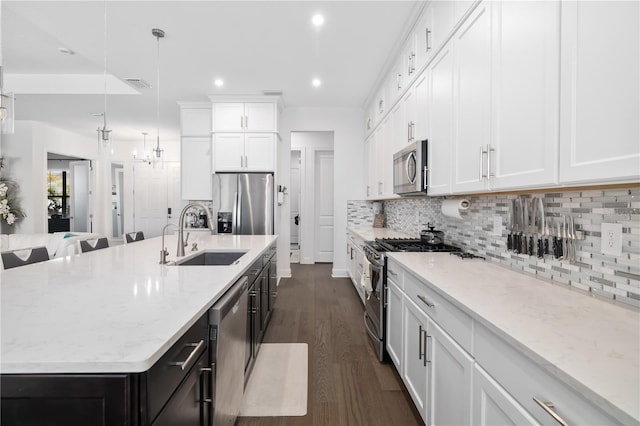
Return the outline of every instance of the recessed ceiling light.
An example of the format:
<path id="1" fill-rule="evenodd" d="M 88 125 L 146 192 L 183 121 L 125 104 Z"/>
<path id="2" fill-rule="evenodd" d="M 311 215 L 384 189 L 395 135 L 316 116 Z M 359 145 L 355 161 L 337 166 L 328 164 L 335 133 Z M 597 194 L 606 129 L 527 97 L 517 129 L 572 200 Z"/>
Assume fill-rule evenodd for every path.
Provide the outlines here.
<path id="1" fill-rule="evenodd" d="M 323 15 L 319 14 L 314 14 L 316 15 L 313 15 L 311 20 L 313 25 L 316 27 L 319 27 L 323 25 L 325 21 L 325 19 Z"/>
<path id="2" fill-rule="evenodd" d="M 315 77 L 312 81 L 312 85 L 315 87 L 320 87 L 321 85 L 322 84 L 320 79 L 316 78 Z"/>
<path id="3" fill-rule="evenodd" d="M 69 49 L 65 47 L 59 47 L 58 50 L 60 53 L 69 55 L 73 55 L 76 53 L 70 49 Z"/>
<path id="4" fill-rule="evenodd" d="M 224 85 L 224 81 L 221 79 L 215 79 L 214 81 L 214 85 L 217 87 L 222 87 Z"/>

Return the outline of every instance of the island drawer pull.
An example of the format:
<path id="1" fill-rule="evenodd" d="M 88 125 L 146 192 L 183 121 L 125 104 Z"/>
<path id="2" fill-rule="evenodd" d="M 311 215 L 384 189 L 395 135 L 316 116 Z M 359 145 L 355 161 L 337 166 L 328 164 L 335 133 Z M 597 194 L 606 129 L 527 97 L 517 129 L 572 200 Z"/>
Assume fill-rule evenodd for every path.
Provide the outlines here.
<path id="1" fill-rule="evenodd" d="M 173 362 L 169 363 L 170 365 L 177 366 L 181 367 L 181 370 L 186 370 L 192 362 L 196 359 L 196 355 L 198 354 L 200 350 L 205 344 L 205 340 L 200 340 L 200 342 L 196 344 L 197 343 L 191 343 L 184 345 L 187 347 L 195 347 L 190 353 L 186 359 L 187 360 L 177 362 Z"/>
<path id="2" fill-rule="evenodd" d="M 418 299 L 419 299 L 430 308 L 436 307 L 434 306 L 436 305 L 432 302 L 431 302 L 425 297 L 421 295 L 417 295 Z"/>
<path id="3" fill-rule="evenodd" d="M 536 397 L 533 397 L 533 401 L 535 402 L 546 412 L 559 424 L 563 426 L 568 426 L 565 420 L 560 417 L 558 413 L 554 409 L 554 404 L 551 402 L 541 400 Z"/>

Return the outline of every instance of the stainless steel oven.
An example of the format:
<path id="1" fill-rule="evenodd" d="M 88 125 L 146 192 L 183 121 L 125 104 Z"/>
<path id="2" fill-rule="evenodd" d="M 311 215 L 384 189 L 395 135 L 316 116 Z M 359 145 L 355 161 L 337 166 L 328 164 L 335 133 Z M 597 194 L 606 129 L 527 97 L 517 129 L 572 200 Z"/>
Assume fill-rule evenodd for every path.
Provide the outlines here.
<path id="1" fill-rule="evenodd" d="M 420 239 L 377 239 L 373 241 L 367 241 L 362 248 L 369 263 L 369 273 L 371 281 L 370 289 L 366 289 L 364 318 L 365 328 L 378 358 L 380 362 L 384 362 L 387 357 L 386 350 L 386 310 L 387 302 L 386 298 L 387 274 L 387 261 L 386 252 L 461 252 L 458 247 L 442 243 L 438 244 L 428 244 Z"/>

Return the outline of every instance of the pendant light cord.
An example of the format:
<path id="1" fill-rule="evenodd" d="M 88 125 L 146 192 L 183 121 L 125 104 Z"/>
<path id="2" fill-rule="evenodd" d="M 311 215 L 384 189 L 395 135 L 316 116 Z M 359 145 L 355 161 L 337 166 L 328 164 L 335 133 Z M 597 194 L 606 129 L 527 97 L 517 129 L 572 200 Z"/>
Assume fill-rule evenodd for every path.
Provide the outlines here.
<path id="1" fill-rule="evenodd" d="M 160 115 L 160 35 L 156 35 L 157 41 L 157 90 L 156 109 L 157 131 L 157 156 L 161 155 L 160 154 L 159 137 Z"/>
<path id="2" fill-rule="evenodd" d="M 104 38 L 103 42 L 104 46 L 104 69 L 103 73 L 104 85 L 104 101 L 103 124 L 103 131 L 105 131 L 107 126 L 106 127 L 107 103 L 107 1 L 105 0 L 104 3 Z"/>

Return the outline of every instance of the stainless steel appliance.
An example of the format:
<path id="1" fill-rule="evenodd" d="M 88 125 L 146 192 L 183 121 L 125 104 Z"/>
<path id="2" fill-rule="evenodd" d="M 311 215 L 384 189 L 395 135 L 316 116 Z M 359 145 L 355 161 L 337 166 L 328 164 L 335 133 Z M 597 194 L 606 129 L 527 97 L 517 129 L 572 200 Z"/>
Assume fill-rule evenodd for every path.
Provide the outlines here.
<path id="1" fill-rule="evenodd" d="M 219 233 L 227 233 L 243 235 L 272 235 L 274 228 L 274 192 L 273 173 L 217 173 L 213 175 L 213 210 L 218 222 L 217 229 Z"/>
<path id="2" fill-rule="evenodd" d="M 365 306 L 364 321 L 367 332 L 380 362 L 384 361 L 386 357 L 386 303 L 387 269 L 386 252 L 461 252 L 460 248 L 446 244 L 428 244 L 420 239 L 377 239 L 373 241 L 366 241 L 363 248 L 366 257 L 370 264 L 371 291 L 367 291 L 365 299 Z"/>
<path id="3" fill-rule="evenodd" d="M 394 193 L 400 195 L 405 196 L 426 195 L 428 184 L 428 140 L 421 140 L 410 145 L 393 155 L 393 181 Z"/>
<path id="4" fill-rule="evenodd" d="M 245 381 L 245 360 L 247 321 L 248 277 L 243 277 L 234 284 L 225 294 L 210 310 L 209 316 L 210 326 L 210 362 L 214 371 L 215 391 L 213 396 L 214 410 L 214 425 L 224 425 L 233 426 L 240 411 Z"/>

